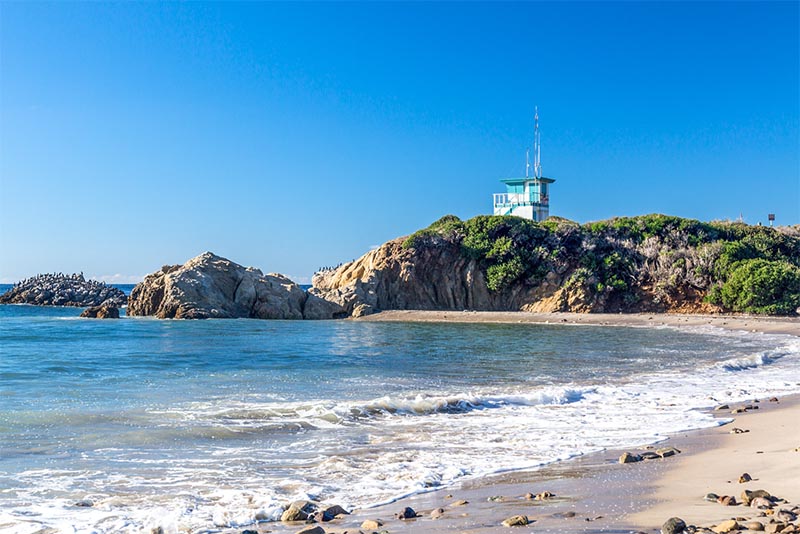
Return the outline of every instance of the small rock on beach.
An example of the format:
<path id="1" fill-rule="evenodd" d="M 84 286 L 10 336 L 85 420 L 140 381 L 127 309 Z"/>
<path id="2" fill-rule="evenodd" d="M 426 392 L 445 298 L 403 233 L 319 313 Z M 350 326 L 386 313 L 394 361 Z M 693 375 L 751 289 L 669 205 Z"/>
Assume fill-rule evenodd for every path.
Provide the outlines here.
<path id="1" fill-rule="evenodd" d="M 520 515 L 516 515 L 508 518 L 503 521 L 502 525 L 507 527 L 516 526 L 522 526 L 529 525 L 530 521 L 527 516 Z"/>
<path id="2" fill-rule="evenodd" d="M 679 534 L 685 532 L 686 528 L 686 523 L 680 518 L 676 517 L 672 517 L 667 520 L 661 527 L 661 534 Z"/>

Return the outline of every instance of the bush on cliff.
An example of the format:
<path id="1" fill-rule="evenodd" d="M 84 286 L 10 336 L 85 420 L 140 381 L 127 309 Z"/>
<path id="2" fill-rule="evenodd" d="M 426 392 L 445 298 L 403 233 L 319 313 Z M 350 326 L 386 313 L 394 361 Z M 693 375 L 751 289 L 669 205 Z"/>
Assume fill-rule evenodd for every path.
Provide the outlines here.
<path id="1" fill-rule="evenodd" d="M 774 315 L 793 315 L 800 306 L 800 268 L 785 261 L 773 261 L 762 259 L 748 259 L 738 262 L 725 282 L 712 288 L 707 300 L 731 310 L 739 312 Z"/>
<path id="2" fill-rule="evenodd" d="M 464 255 L 469 258 L 478 261 L 486 272 L 488 288 L 493 291 L 500 291 L 519 281 L 534 283 L 542 278 L 547 272 L 547 261 L 551 251 L 544 243 L 552 231 L 532 221 L 512 216 L 480 216 L 464 221 L 453 215 L 446 215 L 427 228 L 413 234 L 406 239 L 403 246 L 407 248 L 417 248 L 432 244 L 438 238 L 451 238 L 458 242 Z"/>

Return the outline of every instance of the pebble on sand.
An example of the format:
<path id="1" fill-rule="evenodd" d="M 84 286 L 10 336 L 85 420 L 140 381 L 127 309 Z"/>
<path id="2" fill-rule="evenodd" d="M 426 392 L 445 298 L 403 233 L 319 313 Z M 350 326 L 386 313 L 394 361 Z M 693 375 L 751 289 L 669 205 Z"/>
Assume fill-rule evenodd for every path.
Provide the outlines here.
<path id="1" fill-rule="evenodd" d="M 722 534 L 737 530 L 741 527 L 736 520 L 730 519 L 732 520 L 727 520 L 720 523 L 716 526 L 711 529 L 716 533 Z"/>
<path id="2" fill-rule="evenodd" d="M 683 533 L 686 529 L 686 523 L 680 518 L 676 517 L 672 517 L 667 520 L 661 527 L 661 534 L 678 534 Z"/>
<path id="3" fill-rule="evenodd" d="M 508 518 L 503 521 L 502 525 L 507 527 L 516 526 L 527 526 L 530 522 L 529 517 L 521 515 L 517 515 Z"/>

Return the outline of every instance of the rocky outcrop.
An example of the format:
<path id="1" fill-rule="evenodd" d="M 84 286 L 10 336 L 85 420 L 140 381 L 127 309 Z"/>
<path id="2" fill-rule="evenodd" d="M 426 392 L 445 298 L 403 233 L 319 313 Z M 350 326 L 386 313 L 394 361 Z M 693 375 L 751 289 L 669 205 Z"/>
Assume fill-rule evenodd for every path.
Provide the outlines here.
<path id="1" fill-rule="evenodd" d="M 509 292 L 493 293 L 487 287 L 485 276 L 477 261 L 463 256 L 457 243 L 442 241 L 434 247 L 408 248 L 403 246 L 405 237 L 388 242 L 358 259 L 337 268 L 315 274 L 309 294 L 336 305 L 332 317 L 343 317 L 365 315 L 378 310 L 401 309 L 434 310 L 505 310 L 518 309 L 531 298 L 531 289 L 521 287 Z"/>
<path id="2" fill-rule="evenodd" d="M 120 317 L 118 307 L 107 305 L 97 306 L 89 307 L 80 314 L 80 317 L 85 318 L 112 319 L 117 319 Z"/>
<path id="3" fill-rule="evenodd" d="M 316 273 L 309 293 L 318 299 L 313 306 L 333 318 L 365 315 L 381 310 L 466 310 L 552 312 L 668 312 L 709 313 L 724 311 L 793 315 L 800 304 L 800 232 L 794 227 L 775 229 L 732 223 L 709 223 L 660 215 L 651 215 L 582 225 L 558 218 L 540 224 L 515 217 L 480 216 L 464 222 L 450 215 L 409 237 L 392 240 L 352 262 Z M 756 288 L 752 295 L 743 294 L 741 288 Z"/>
<path id="4" fill-rule="evenodd" d="M 129 299 L 127 312 L 128 316 L 155 316 L 159 318 L 175 318 L 192 319 L 217 318 L 302 319 L 306 294 L 297 284 L 280 274 L 263 274 L 260 270 L 250 267 L 245 267 L 207 251 L 182 265 L 165 266 L 159 271 L 146 276 L 143 282 L 134 287 Z"/>
<path id="5" fill-rule="evenodd" d="M 65 306 L 84 307 L 106 305 L 119 307 L 126 304 L 127 298 L 123 291 L 96 280 L 86 280 L 83 274 L 69 274 L 56 273 L 38 275 L 19 282 L 8 291 L 0 296 L 0 304 L 28 304 L 46 306 Z"/>

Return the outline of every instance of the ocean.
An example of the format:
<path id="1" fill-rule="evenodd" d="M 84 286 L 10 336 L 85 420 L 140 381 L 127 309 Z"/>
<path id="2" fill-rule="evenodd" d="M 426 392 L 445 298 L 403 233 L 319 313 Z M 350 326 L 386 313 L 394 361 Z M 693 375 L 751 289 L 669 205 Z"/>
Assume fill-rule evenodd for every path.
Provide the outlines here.
<path id="1" fill-rule="evenodd" d="M 0 532 L 33 533 L 47 527 L 59 532 L 133 533 L 159 526 L 169 533 L 251 525 L 257 518 L 276 520 L 286 502 L 307 497 L 348 507 L 366 507 L 498 472 L 528 469 L 611 447 L 633 447 L 663 440 L 669 433 L 719 424 L 703 408 L 749 398 L 800 392 L 800 343 L 795 337 L 715 330 L 554 325 L 426 324 L 342 321 L 168 320 L 125 318 L 118 320 L 79 320 L 80 309 L 0 305 Z"/>

